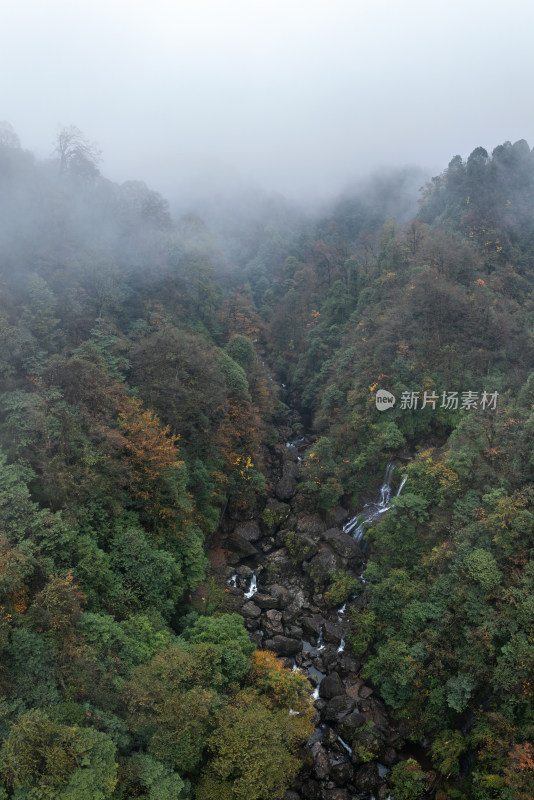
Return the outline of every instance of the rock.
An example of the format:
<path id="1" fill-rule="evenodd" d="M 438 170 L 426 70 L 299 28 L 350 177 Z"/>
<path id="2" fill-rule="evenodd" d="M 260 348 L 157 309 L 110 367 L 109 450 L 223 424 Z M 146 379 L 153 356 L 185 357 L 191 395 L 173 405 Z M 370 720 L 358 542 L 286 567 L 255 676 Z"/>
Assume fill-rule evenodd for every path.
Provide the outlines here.
<path id="1" fill-rule="evenodd" d="M 311 537 L 294 531 L 288 531 L 284 544 L 292 560 L 297 563 L 310 559 L 318 552 L 318 547 Z"/>
<path id="2" fill-rule="evenodd" d="M 275 635 L 272 639 L 264 640 L 264 648 L 272 651 L 281 656 L 293 656 L 300 652 L 302 647 L 302 644 L 300 640 L 292 639 L 282 635 Z"/>
<path id="3" fill-rule="evenodd" d="M 294 622 L 299 616 L 301 612 L 301 607 L 295 603 L 291 603 L 282 610 L 283 615 L 284 623 L 288 624 Z"/>
<path id="4" fill-rule="evenodd" d="M 331 766 L 330 777 L 334 782 L 340 786 L 344 786 L 352 781 L 353 771 L 352 765 L 348 762 L 343 762 Z"/>
<path id="5" fill-rule="evenodd" d="M 348 560 L 353 559 L 360 561 L 364 558 L 359 546 L 351 536 L 336 528 L 331 528 L 321 534 L 321 539 L 327 543 L 330 548 L 343 558 Z"/>
<path id="6" fill-rule="evenodd" d="M 269 581 L 286 581 L 295 574 L 295 568 L 287 554 L 286 549 L 279 549 L 268 554 L 264 560 L 265 574 Z"/>
<path id="7" fill-rule="evenodd" d="M 284 795 L 283 800 L 301 800 L 300 796 L 297 792 L 290 790 L 291 791 L 287 791 Z"/>
<path id="8" fill-rule="evenodd" d="M 275 488 L 276 497 L 280 500 L 289 500 L 296 494 L 297 488 L 297 480 L 287 475 L 285 475 L 280 479 Z"/>
<path id="9" fill-rule="evenodd" d="M 314 759 L 314 773 L 319 780 L 323 780 L 329 775 L 331 767 L 327 754 L 320 742 L 317 742 L 312 745 L 311 752 Z"/>
<path id="10" fill-rule="evenodd" d="M 339 623 L 328 620 L 324 622 L 323 633 L 325 642 L 336 643 L 334 644 L 339 645 L 347 630 L 347 626 Z"/>
<path id="11" fill-rule="evenodd" d="M 355 706 L 354 700 L 347 695 L 344 694 L 335 696 L 331 699 L 329 701 L 322 714 L 322 718 L 326 721 L 334 722 L 338 722 L 348 715 L 354 710 Z"/>
<path id="12" fill-rule="evenodd" d="M 338 721 L 337 729 L 339 730 L 339 735 L 345 740 L 352 740 L 352 739 L 357 728 L 361 727 L 366 721 L 366 717 L 357 710 L 353 710 L 353 711 Z"/>
<path id="13" fill-rule="evenodd" d="M 282 612 L 272 609 L 265 612 L 264 627 L 266 637 L 271 638 L 277 634 L 283 634 Z"/>
<path id="14" fill-rule="evenodd" d="M 350 516 L 348 510 L 340 506 L 336 506 L 332 512 L 331 511 L 331 516 L 335 523 L 336 524 L 341 524 L 345 522 Z"/>
<path id="15" fill-rule="evenodd" d="M 258 606 L 263 610 L 274 609 L 278 608 L 278 599 L 269 595 L 259 592 L 254 595 L 254 603 Z"/>
<path id="16" fill-rule="evenodd" d="M 283 472 L 283 477 L 298 479 L 300 471 L 299 463 L 295 460 L 288 459 L 284 465 Z"/>
<path id="17" fill-rule="evenodd" d="M 331 580 L 330 573 L 339 571 L 346 568 L 346 560 L 345 560 L 328 548 L 325 547 L 321 550 L 309 561 L 308 570 L 315 584 L 319 587 L 324 588 L 326 584 L 330 584 Z"/>
<path id="18" fill-rule="evenodd" d="M 321 800 L 321 787 L 320 783 L 316 780 L 310 778 L 302 782 L 301 796 L 309 800 Z"/>
<path id="19" fill-rule="evenodd" d="M 386 766 L 391 767 L 395 765 L 399 760 L 396 750 L 392 747 L 387 747 L 384 752 L 382 756 L 382 761 Z"/>
<path id="20" fill-rule="evenodd" d="M 284 634 L 290 638 L 299 639 L 303 639 L 303 631 L 301 627 L 296 625 L 289 625 L 285 627 Z"/>
<path id="21" fill-rule="evenodd" d="M 235 532 L 228 535 L 227 544 L 228 548 L 236 553 L 240 554 L 243 557 L 248 557 L 252 555 L 256 555 L 258 551 L 251 543 Z"/>
<path id="22" fill-rule="evenodd" d="M 345 788 L 335 788 L 331 789 L 324 789 L 321 796 L 322 800 L 350 800 L 350 796 L 348 792 Z"/>
<path id="23" fill-rule="evenodd" d="M 343 694 L 345 693 L 344 686 L 338 673 L 332 672 L 323 679 L 320 685 L 319 690 L 320 696 L 328 700 Z"/>
<path id="24" fill-rule="evenodd" d="M 355 785 L 360 792 L 373 793 L 378 789 L 379 783 L 379 778 L 378 769 L 375 762 L 369 762 L 360 767 L 356 772 L 353 780 Z"/>
<path id="25" fill-rule="evenodd" d="M 259 631 L 255 631 L 253 632 L 249 632 L 249 637 L 250 639 L 256 647 L 257 649 L 261 649 L 262 643 L 263 638 L 261 633 Z"/>
<path id="26" fill-rule="evenodd" d="M 278 603 L 278 607 L 282 609 L 286 608 L 290 602 L 290 593 L 286 587 L 276 584 L 274 584 L 269 587 L 269 594 L 273 597 L 277 599 Z"/>
<path id="27" fill-rule="evenodd" d="M 325 529 L 325 525 L 319 514 L 301 514 L 297 520 L 297 532 L 305 534 L 313 538 L 317 538 Z"/>
<path id="28" fill-rule="evenodd" d="M 362 699 L 366 699 L 370 697 L 373 693 L 373 689 L 372 688 L 367 686 L 362 686 L 359 691 L 359 695 Z"/>
<path id="29" fill-rule="evenodd" d="M 301 623 L 302 627 L 306 634 L 318 637 L 320 633 L 321 628 L 325 623 L 324 618 L 318 615 L 308 616 L 302 618 Z"/>
<path id="30" fill-rule="evenodd" d="M 256 604 L 251 601 L 247 601 L 243 606 L 240 613 L 246 618 L 253 619 L 257 619 L 261 614 L 261 610 Z"/>
<path id="31" fill-rule="evenodd" d="M 241 524 L 234 529 L 234 534 L 239 536 L 249 542 L 254 542 L 258 541 L 261 537 L 261 533 L 259 525 L 253 521 Z"/>

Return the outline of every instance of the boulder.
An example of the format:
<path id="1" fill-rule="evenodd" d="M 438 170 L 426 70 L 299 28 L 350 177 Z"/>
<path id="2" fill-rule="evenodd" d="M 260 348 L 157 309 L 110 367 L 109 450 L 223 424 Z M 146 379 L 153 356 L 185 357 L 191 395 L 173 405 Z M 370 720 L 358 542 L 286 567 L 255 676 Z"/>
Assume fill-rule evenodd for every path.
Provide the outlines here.
<path id="1" fill-rule="evenodd" d="M 253 544 L 235 532 L 229 534 L 227 541 L 227 547 L 231 550 L 243 557 L 248 557 L 252 555 L 255 555 L 259 552 Z"/>
<path id="2" fill-rule="evenodd" d="M 254 596 L 254 603 L 258 606 L 263 610 L 274 609 L 278 608 L 278 599 L 270 595 L 258 592 Z"/>
<path id="3" fill-rule="evenodd" d="M 355 706 L 354 700 L 347 695 L 343 694 L 344 695 L 338 695 L 329 700 L 322 714 L 322 718 L 326 721 L 334 722 L 338 722 L 348 715 L 354 710 Z"/>
<path id="4" fill-rule="evenodd" d="M 289 624 L 293 622 L 300 616 L 301 612 L 301 607 L 295 603 L 291 603 L 282 609 L 284 624 Z"/>
<path id="5" fill-rule="evenodd" d="M 348 791 L 344 788 L 335 788 L 331 789 L 324 789 L 321 796 L 322 800 L 350 800 L 350 796 Z"/>
<path id="6" fill-rule="evenodd" d="M 306 634 L 318 637 L 321 629 L 325 623 L 325 619 L 321 616 L 315 615 L 313 616 L 306 616 L 302 618 L 301 623 L 303 629 Z"/>
<path id="7" fill-rule="evenodd" d="M 268 554 L 265 558 L 264 562 L 265 574 L 268 580 L 282 581 L 286 581 L 295 574 L 295 567 L 284 549 L 279 549 Z"/>
<path id="8" fill-rule="evenodd" d="M 276 485 L 275 490 L 276 497 L 280 500 L 289 500 L 296 494 L 297 488 L 297 480 L 285 474 Z"/>
<path id="9" fill-rule="evenodd" d="M 276 635 L 271 639 L 264 640 L 264 648 L 270 650 L 281 656 L 293 656 L 300 652 L 302 647 L 302 644 L 300 640 L 294 639 L 281 635 Z"/>
<path id="10" fill-rule="evenodd" d="M 339 645 L 347 630 L 347 626 L 339 623 L 326 620 L 323 629 L 323 634 L 325 642 L 333 643 Z"/>
<path id="11" fill-rule="evenodd" d="M 317 538 L 325 529 L 325 525 L 319 514 L 299 514 L 297 521 L 297 532 L 305 534 L 311 537 Z"/>
<path id="12" fill-rule="evenodd" d="M 282 612 L 272 609 L 266 612 L 264 618 L 264 628 L 267 639 L 279 634 L 283 634 Z"/>
<path id="13" fill-rule="evenodd" d="M 355 773 L 353 781 L 359 791 L 372 794 L 377 791 L 379 784 L 379 776 L 376 762 L 369 762 L 360 767 Z"/>
<path id="14" fill-rule="evenodd" d="M 366 722 L 365 716 L 355 709 L 341 719 L 338 720 L 337 730 L 339 730 L 339 735 L 345 740 L 352 740 L 355 731 Z"/>
<path id="15" fill-rule="evenodd" d="M 342 787 L 345 786 L 352 781 L 353 771 L 352 765 L 348 762 L 342 762 L 331 766 L 330 777 L 336 784 Z"/>
<path id="16" fill-rule="evenodd" d="M 321 533 L 321 539 L 328 544 L 328 546 L 343 558 L 348 560 L 355 559 L 359 561 L 363 560 L 363 555 L 361 549 L 352 537 L 341 530 L 336 528 L 332 528 Z"/>
<path id="17" fill-rule="evenodd" d="M 325 546 L 309 561 L 308 568 L 309 573 L 317 587 L 323 588 L 331 582 L 331 573 L 339 571 L 346 568 L 346 561 L 341 557 Z"/>
<path id="18" fill-rule="evenodd" d="M 338 672 L 332 672 L 323 679 L 319 688 L 319 693 L 322 698 L 329 700 L 345 693 L 344 687 Z"/>
<path id="19" fill-rule="evenodd" d="M 331 767 L 326 751 L 320 742 L 316 742 L 311 746 L 311 751 L 314 761 L 314 773 L 319 780 L 323 780 L 328 777 Z"/>
<path id="20" fill-rule="evenodd" d="M 243 617 L 251 619 L 255 619 L 259 618 L 261 614 L 261 610 L 256 604 L 251 601 L 247 601 L 242 607 L 240 612 Z"/>
<path id="21" fill-rule="evenodd" d="M 261 537 L 261 533 L 259 525 L 253 521 L 240 524 L 240 525 L 235 528 L 234 533 L 249 542 L 254 542 L 258 541 Z"/>

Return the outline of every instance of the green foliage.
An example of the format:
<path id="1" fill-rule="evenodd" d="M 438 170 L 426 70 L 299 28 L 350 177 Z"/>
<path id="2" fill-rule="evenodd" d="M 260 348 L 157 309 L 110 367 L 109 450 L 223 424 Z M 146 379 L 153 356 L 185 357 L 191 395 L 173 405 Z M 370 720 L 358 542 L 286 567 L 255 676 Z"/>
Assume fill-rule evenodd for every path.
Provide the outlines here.
<path id="1" fill-rule="evenodd" d="M 343 570 L 336 573 L 329 573 L 332 580 L 332 584 L 329 589 L 324 593 L 325 601 L 330 605 L 337 606 L 346 602 L 351 595 L 360 591 L 361 583 L 357 578 Z"/>
<path id="2" fill-rule="evenodd" d="M 299 743 L 304 740 L 311 730 L 310 723 L 296 716 L 288 716 L 287 710 L 272 711 L 261 700 L 244 691 L 234 699 L 217 717 L 217 726 L 209 741 L 211 756 L 209 763 L 202 771 L 196 791 L 196 800 L 211 800 L 216 797 L 226 800 L 265 800 L 282 795 L 296 774 L 300 764 L 294 753 Z"/>
<path id="3" fill-rule="evenodd" d="M 447 729 L 440 732 L 433 744 L 431 750 L 433 763 L 445 777 L 456 777 L 459 773 L 459 757 L 466 749 L 466 743 L 460 731 Z"/>
<path id="4" fill-rule="evenodd" d="M 393 790 L 393 796 L 394 800 L 418 800 L 425 795 L 425 774 L 418 763 L 415 759 L 410 758 L 405 761 L 400 762 L 394 766 L 389 780 Z"/>

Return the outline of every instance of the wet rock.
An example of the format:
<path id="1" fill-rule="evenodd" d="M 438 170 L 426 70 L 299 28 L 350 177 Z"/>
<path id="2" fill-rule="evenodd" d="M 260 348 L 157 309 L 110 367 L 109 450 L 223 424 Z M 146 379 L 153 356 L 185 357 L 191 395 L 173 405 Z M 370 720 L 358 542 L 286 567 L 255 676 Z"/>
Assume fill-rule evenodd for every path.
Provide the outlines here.
<path id="1" fill-rule="evenodd" d="M 375 762 L 371 762 L 365 764 L 357 770 L 354 776 L 354 783 L 358 790 L 363 792 L 372 793 L 376 791 L 379 785 L 379 775 L 377 766 Z"/>
<path id="2" fill-rule="evenodd" d="M 347 695 L 344 694 L 335 696 L 328 701 L 327 705 L 322 713 L 322 717 L 325 721 L 338 722 L 348 715 L 354 710 L 355 706 L 354 700 Z"/>
<path id="3" fill-rule="evenodd" d="M 259 551 L 250 542 L 235 532 L 232 532 L 227 539 L 227 547 L 231 550 L 243 557 L 248 557 L 252 555 L 256 555 Z"/>
<path id="4" fill-rule="evenodd" d="M 324 748 L 320 742 L 316 742 L 311 746 L 311 751 L 314 761 L 314 773 L 319 780 L 323 780 L 328 777 L 331 767 L 328 757 Z"/>
<path id="5" fill-rule="evenodd" d="M 240 612 L 243 617 L 250 619 L 256 619 L 260 617 L 261 613 L 261 609 L 252 601 L 247 601 L 242 607 Z"/>
<path id="6" fill-rule="evenodd" d="M 258 592 L 254 596 L 254 603 L 258 606 L 263 610 L 274 609 L 278 608 L 279 603 L 277 598 L 270 595 Z"/>
<path id="7" fill-rule="evenodd" d="M 331 528 L 321 534 L 321 539 L 327 543 L 330 548 L 343 558 L 349 560 L 354 559 L 360 561 L 364 558 L 359 546 L 351 536 L 336 528 Z"/>
<path id="8" fill-rule="evenodd" d="M 338 672 L 332 672 L 323 679 L 320 685 L 319 690 L 320 696 L 325 699 L 329 700 L 345 693 L 344 687 Z"/>
<path id="9" fill-rule="evenodd" d="M 317 615 L 312 616 L 307 616 L 303 617 L 301 621 L 302 627 L 305 633 L 313 636 L 318 637 L 321 629 L 325 622 L 324 617 Z"/>
<path id="10" fill-rule="evenodd" d="M 267 638 L 272 638 L 278 634 L 283 634 L 282 612 L 272 609 L 265 612 L 264 624 L 264 628 Z"/>
<path id="11" fill-rule="evenodd" d="M 249 542 L 254 542 L 258 541 L 261 537 L 261 533 L 259 525 L 255 522 L 250 522 L 241 524 L 235 528 L 234 533 Z"/>
<path id="12" fill-rule="evenodd" d="M 323 630 L 323 634 L 325 642 L 330 642 L 339 645 L 346 632 L 346 627 L 342 624 L 328 620 L 324 622 Z"/>
<path id="13" fill-rule="evenodd" d="M 293 656 L 300 652 L 302 645 L 300 640 L 294 639 L 281 635 L 276 635 L 271 639 L 265 640 L 264 645 L 265 649 L 271 650 L 281 656 Z"/>

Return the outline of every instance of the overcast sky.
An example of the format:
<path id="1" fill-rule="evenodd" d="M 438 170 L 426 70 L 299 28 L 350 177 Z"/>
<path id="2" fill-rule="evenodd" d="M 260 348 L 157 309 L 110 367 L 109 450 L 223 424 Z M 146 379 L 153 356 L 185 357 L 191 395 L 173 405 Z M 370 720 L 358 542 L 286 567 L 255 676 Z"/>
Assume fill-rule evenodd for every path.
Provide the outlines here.
<path id="1" fill-rule="evenodd" d="M 103 150 L 102 172 L 114 180 L 141 179 L 170 198 L 205 186 L 214 191 L 254 183 L 290 196 L 316 196 L 333 192 L 350 180 L 380 166 L 416 164 L 439 172 L 457 152 L 466 157 L 479 144 L 490 150 L 502 141 L 524 138 L 533 146 L 534 98 L 534 4 L 525 0 L 490 2 L 447 0 L 225 0 L 0 0 L 0 117 L 11 122 L 25 146 L 40 156 L 50 156 L 59 125 L 75 124 Z"/>

